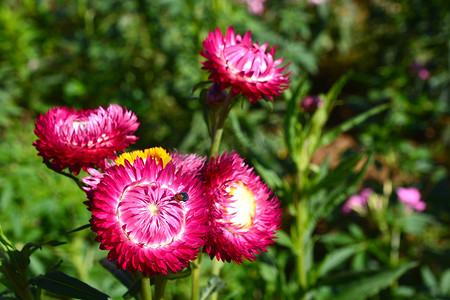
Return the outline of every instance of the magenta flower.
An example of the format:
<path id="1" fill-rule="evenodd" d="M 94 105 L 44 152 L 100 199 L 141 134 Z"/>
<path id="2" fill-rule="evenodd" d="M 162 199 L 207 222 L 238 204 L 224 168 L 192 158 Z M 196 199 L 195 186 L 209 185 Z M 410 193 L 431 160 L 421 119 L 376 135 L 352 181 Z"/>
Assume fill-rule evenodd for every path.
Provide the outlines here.
<path id="1" fill-rule="evenodd" d="M 218 27 L 215 31 L 211 31 L 203 43 L 204 50 L 199 53 L 207 59 L 203 64 L 202 68 L 210 71 L 209 79 L 219 83 L 221 88 L 224 89 L 231 87 L 232 97 L 241 93 L 253 102 L 265 97 L 273 101 L 273 96 L 281 94 L 282 90 L 287 89 L 289 81 L 288 77 L 290 73 L 283 73 L 288 65 L 281 67 L 278 66 L 283 62 L 284 58 L 273 61 L 276 47 L 271 48 L 266 54 L 267 43 L 261 46 L 256 42 L 252 44 L 250 30 L 245 34 L 243 38 L 238 34 L 236 37 L 233 27 L 229 27 L 225 37 L 224 37 Z"/>
<path id="2" fill-rule="evenodd" d="M 225 153 L 221 156 L 212 158 L 205 168 L 204 179 L 208 196 L 211 202 L 211 230 L 204 248 L 211 258 L 216 258 L 223 261 L 241 263 L 243 259 L 256 260 L 255 254 L 266 251 L 267 247 L 274 243 L 275 232 L 280 229 L 281 221 L 281 213 L 280 204 L 277 198 L 262 181 L 259 176 L 255 175 L 252 168 L 249 168 L 237 153 Z"/>
<path id="3" fill-rule="evenodd" d="M 39 137 L 33 144 L 46 163 L 56 171 L 61 171 L 66 167 L 76 175 L 83 169 L 93 167 L 102 166 L 106 158 L 116 158 L 116 151 L 122 151 L 138 139 L 134 134 L 139 125 L 135 114 L 117 105 L 111 105 L 106 109 L 102 108 L 76 111 L 72 108 L 60 107 L 51 108 L 45 115 L 41 115 L 36 119 L 35 134 Z"/>
<path id="4" fill-rule="evenodd" d="M 361 194 L 351 196 L 344 204 L 342 208 L 342 213 L 347 214 L 351 212 L 352 210 L 358 212 L 365 210 L 367 206 L 367 203 L 368 199 L 373 192 L 370 188 L 365 188 L 359 193 Z"/>
<path id="5" fill-rule="evenodd" d="M 418 189 L 417 189 L 413 187 L 407 188 L 403 187 L 399 187 L 398 189 L 397 187 L 396 193 L 400 202 L 404 203 L 404 204 L 412 209 L 417 211 L 421 211 L 425 210 L 426 206 L 425 202 L 421 201 L 421 195 Z"/>
<path id="6" fill-rule="evenodd" d="M 149 156 L 146 160 L 138 157 L 131 163 L 126 159 L 123 165 L 117 165 L 107 169 L 100 182 L 96 185 L 91 205 L 92 210 L 91 229 L 98 235 L 96 241 L 101 243 L 100 248 L 109 251 L 108 256 L 109 260 L 117 260 L 117 266 L 134 272 L 138 270 L 150 276 L 160 273 L 177 272 L 188 265 L 196 256 L 205 242 L 205 237 L 209 231 L 209 206 L 204 189 L 199 180 L 190 173 L 176 172 L 176 166 L 172 160 L 165 165 Z"/>

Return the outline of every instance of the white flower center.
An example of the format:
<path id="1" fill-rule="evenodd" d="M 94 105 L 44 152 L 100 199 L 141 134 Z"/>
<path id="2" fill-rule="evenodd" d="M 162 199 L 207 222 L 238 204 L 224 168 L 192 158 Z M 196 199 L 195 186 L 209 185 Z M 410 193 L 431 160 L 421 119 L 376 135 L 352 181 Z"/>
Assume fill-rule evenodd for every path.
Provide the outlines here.
<path id="1" fill-rule="evenodd" d="M 241 182 L 237 182 L 229 187 L 227 191 L 231 197 L 231 202 L 227 209 L 227 214 L 232 216 L 230 220 L 231 223 L 236 226 L 241 227 L 241 229 L 245 229 L 249 227 L 252 223 L 255 215 L 256 206 L 255 199 L 253 193 L 249 190 L 245 184 Z"/>

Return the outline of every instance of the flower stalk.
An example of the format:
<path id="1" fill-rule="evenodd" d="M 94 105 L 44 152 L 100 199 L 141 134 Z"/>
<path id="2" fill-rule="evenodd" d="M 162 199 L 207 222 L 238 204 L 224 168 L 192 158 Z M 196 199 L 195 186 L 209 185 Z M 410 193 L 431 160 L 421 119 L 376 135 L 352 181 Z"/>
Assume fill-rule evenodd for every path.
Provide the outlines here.
<path id="1" fill-rule="evenodd" d="M 151 288 L 150 284 L 150 280 L 149 276 L 143 275 L 142 274 L 141 283 L 141 288 L 140 295 L 141 299 L 146 300 L 152 300 Z"/>

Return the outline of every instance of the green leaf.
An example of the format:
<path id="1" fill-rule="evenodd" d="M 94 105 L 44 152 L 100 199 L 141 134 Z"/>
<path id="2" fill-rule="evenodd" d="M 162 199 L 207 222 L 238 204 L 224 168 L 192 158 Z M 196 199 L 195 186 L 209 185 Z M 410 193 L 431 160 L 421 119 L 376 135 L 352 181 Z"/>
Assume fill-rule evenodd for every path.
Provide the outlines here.
<path id="1" fill-rule="evenodd" d="M 196 90 L 212 83 L 212 81 L 201 81 L 194 85 L 192 90 L 192 94 L 194 94 Z"/>
<path id="2" fill-rule="evenodd" d="M 450 296 L 450 269 L 447 269 L 442 273 L 440 281 L 440 290 L 442 295 L 446 296 Z"/>
<path id="3" fill-rule="evenodd" d="M 363 113 L 358 115 L 351 119 L 332 129 L 323 135 L 320 142 L 320 146 L 324 146 L 329 144 L 333 142 L 340 134 L 349 130 L 361 124 L 365 121 L 370 117 L 379 113 L 388 108 L 389 108 L 389 104 L 383 104 L 385 105 L 380 105 L 373 108 Z"/>
<path id="4" fill-rule="evenodd" d="M 335 297 L 332 297 L 333 300 L 345 300 L 350 299 L 355 300 L 362 299 L 366 299 L 375 295 L 392 284 L 406 272 L 418 264 L 415 262 L 410 262 L 394 268 L 369 271 L 369 270 L 347 273 L 340 275 L 335 275 L 320 282 L 318 286 L 326 285 L 334 287 L 337 291 L 343 291 Z"/>
<path id="5" fill-rule="evenodd" d="M 291 154 L 295 157 L 296 150 L 298 145 L 296 141 L 298 136 L 296 128 L 297 129 L 299 125 L 298 116 L 300 107 L 300 103 L 306 94 L 309 88 L 305 76 L 299 82 L 290 98 L 286 99 L 287 105 L 284 123 L 285 141 L 288 149 Z M 293 158 L 295 162 L 296 157 Z"/>
<path id="6" fill-rule="evenodd" d="M 209 297 L 214 293 L 219 291 L 224 288 L 225 284 L 225 282 L 217 276 L 212 276 L 208 281 L 207 285 L 202 289 L 200 296 L 200 300 L 205 300 Z"/>
<path id="7" fill-rule="evenodd" d="M 352 245 L 337 249 L 327 254 L 325 257 L 316 269 L 314 275 L 314 281 L 333 270 L 343 264 L 347 260 L 357 253 L 357 252 L 361 251 L 365 248 L 365 244 L 355 244 L 357 245 Z"/>
<path id="8" fill-rule="evenodd" d="M 354 167 L 365 158 L 360 155 L 348 158 L 344 161 L 327 175 L 316 187 L 317 189 L 316 194 L 326 189 L 328 193 L 319 200 L 313 202 L 315 203 L 309 207 L 311 217 L 309 221 L 307 230 L 310 232 L 315 228 L 317 221 L 321 218 L 325 217 L 338 205 L 345 200 L 345 198 L 355 187 L 362 179 L 368 167 L 372 162 L 373 158 L 373 154 L 371 153 L 360 171 L 356 173 L 353 173 Z M 331 187 L 332 189 L 328 191 Z"/>
<path id="9" fill-rule="evenodd" d="M 110 299 L 110 297 L 96 289 L 81 281 L 73 277 L 67 275 L 59 271 L 53 271 L 43 275 L 41 275 L 31 280 L 30 279 L 30 283 L 42 289 L 47 290 L 54 293 L 79 299 L 95 300 L 100 299 Z"/>
<path id="10" fill-rule="evenodd" d="M 348 228 L 350 233 L 355 239 L 356 240 L 365 240 L 366 238 L 364 232 L 361 228 L 361 227 L 356 224 L 352 223 L 351 223 Z"/>
<path id="11" fill-rule="evenodd" d="M 284 246 L 288 248 L 295 253 L 297 251 L 295 245 L 288 234 L 281 230 L 279 230 L 276 234 L 277 237 L 276 242 L 278 244 Z"/>
<path id="12" fill-rule="evenodd" d="M 408 233 L 416 234 L 420 234 L 424 231 L 427 226 L 431 224 L 433 220 L 433 216 L 423 213 L 421 213 L 417 212 L 412 214 L 405 217 L 403 230 Z"/>
<path id="13" fill-rule="evenodd" d="M 425 265 L 421 267 L 421 271 L 422 279 L 427 287 L 429 289 L 433 291 L 437 291 L 438 287 L 438 282 L 435 276 L 428 266 L 426 265 Z"/>

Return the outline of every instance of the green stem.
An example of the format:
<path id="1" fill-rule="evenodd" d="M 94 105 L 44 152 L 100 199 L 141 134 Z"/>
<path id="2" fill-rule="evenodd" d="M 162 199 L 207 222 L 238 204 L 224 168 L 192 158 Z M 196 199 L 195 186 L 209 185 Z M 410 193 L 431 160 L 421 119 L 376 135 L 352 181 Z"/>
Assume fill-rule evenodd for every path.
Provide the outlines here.
<path id="1" fill-rule="evenodd" d="M 307 214 L 306 199 L 302 198 L 301 197 L 297 205 L 296 227 L 297 231 L 297 266 L 298 283 L 304 293 L 307 289 L 308 284 L 307 279 L 306 254 L 305 243 L 306 238 L 307 220 Z"/>
<path id="2" fill-rule="evenodd" d="M 151 300 L 152 298 L 151 292 L 150 279 L 148 276 L 144 275 L 142 275 L 141 282 L 141 288 L 140 295 L 142 300 Z"/>
<path id="3" fill-rule="evenodd" d="M 224 264 L 222 261 L 214 259 L 213 262 L 212 271 L 212 275 L 215 276 L 220 276 L 220 272 Z M 210 297 L 211 300 L 217 300 L 218 298 L 218 293 L 216 290 Z"/>
<path id="4" fill-rule="evenodd" d="M 212 142 L 210 151 L 209 156 L 210 158 L 216 155 L 219 151 L 219 149 L 221 141 L 224 128 L 224 124 L 227 117 L 232 106 L 231 103 L 231 93 L 230 91 L 224 101 L 219 118 L 219 119 L 212 131 Z"/>
<path id="5" fill-rule="evenodd" d="M 200 253 L 196 260 L 192 262 L 192 280 L 191 299 L 195 300 L 199 299 L 199 284 L 201 268 L 201 265 L 203 254 L 201 251 Z"/>
<path id="6" fill-rule="evenodd" d="M 390 265 L 394 267 L 398 265 L 399 259 L 399 251 L 400 247 L 401 235 L 400 231 L 394 226 L 391 233 L 391 242 L 390 261 Z"/>
<path id="7" fill-rule="evenodd" d="M 161 275 L 156 275 L 154 279 L 155 281 L 155 299 L 158 300 L 163 300 L 164 298 L 165 291 L 167 284 L 167 280 L 168 280 L 166 275 L 160 274 Z"/>

